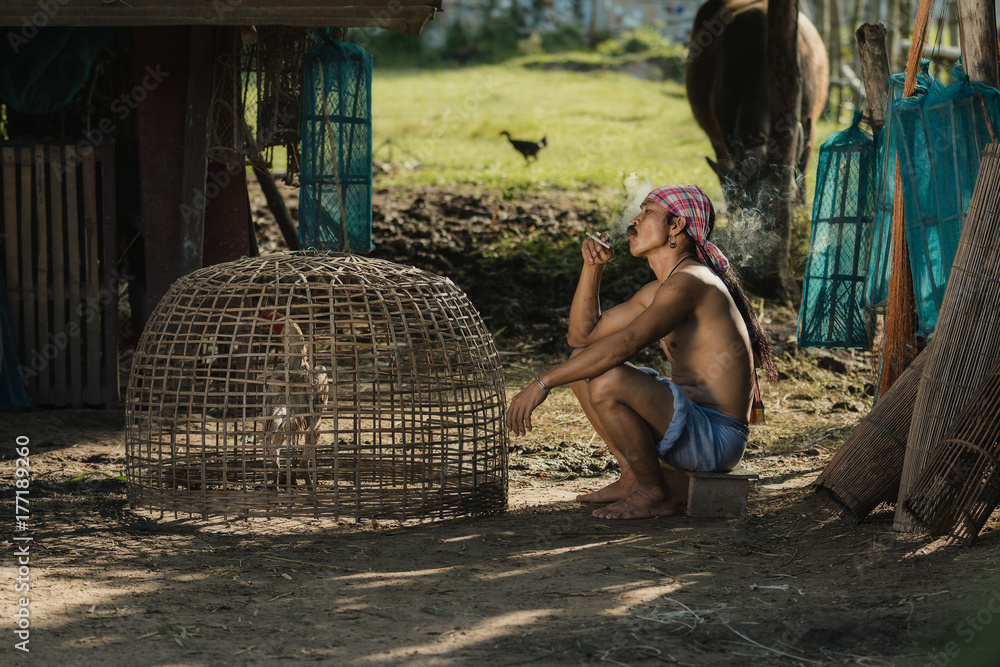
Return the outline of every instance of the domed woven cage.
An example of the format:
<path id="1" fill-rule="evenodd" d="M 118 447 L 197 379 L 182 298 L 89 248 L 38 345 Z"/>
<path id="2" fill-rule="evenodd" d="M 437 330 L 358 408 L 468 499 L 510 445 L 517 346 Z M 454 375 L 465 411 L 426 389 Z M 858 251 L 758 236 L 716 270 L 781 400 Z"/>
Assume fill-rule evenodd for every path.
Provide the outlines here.
<path id="1" fill-rule="evenodd" d="M 506 507 L 508 440 L 504 425 L 506 400 L 499 356 L 481 318 L 464 293 L 448 279 L 410 267 L 349 254 L 306 252 L 251 258 L 205 268 L 179 279 L 155 308 L 137 347 L 127 393 L 126 472 L 131 506 L 191 515 L 278 516 L 304 515 L 365 518 L 434 519 L 502 511 Z"/>

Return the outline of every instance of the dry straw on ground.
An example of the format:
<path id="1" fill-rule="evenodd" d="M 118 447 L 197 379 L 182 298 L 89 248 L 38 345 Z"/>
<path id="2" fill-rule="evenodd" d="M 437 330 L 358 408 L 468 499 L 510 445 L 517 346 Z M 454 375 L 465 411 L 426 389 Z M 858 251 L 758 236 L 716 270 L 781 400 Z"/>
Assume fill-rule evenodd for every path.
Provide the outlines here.
<path id="1" fill-rule="evenodd" d="M 929 357 L 929 351 L 925 350 L 910 365 L 864 419 L 858 425 L 814 483 L 815 490 L 825 502 L 843 511 L 859 522 L 881 503 L 896 501 L 913 411 L 913 404 L 923 369 Z"/>

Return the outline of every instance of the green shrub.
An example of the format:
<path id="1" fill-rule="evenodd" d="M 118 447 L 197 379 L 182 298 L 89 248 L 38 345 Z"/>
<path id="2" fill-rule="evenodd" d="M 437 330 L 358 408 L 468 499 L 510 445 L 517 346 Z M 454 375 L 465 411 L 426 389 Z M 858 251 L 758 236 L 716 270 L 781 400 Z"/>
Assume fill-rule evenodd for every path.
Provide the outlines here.
<path id="1" fill-rule="evenodd" d="M 584 41 L 582 33 L 578 26 L 569 24 L 565 24 L 552 31 L 540 33 L 539 37 L 542 50 L 547 53 L 556 53 L 581 49 L 584 45 Z"/>
<path id="2" fill-rule="evenodd" d="M 436 65 L 440 63 L 440 53 L 426 48 L 420 38 L 382 29 L 350 29 L 347 34 L 346 41 L 354 43 L 372 54 L 374 66 L 381 68 L 407 68 Z"/>
<path id="3" fill-rule="evenodd" d="M 596 50 L 604 56 L 619 56 L 629 54 L 643 53 L 661 50 L 671 45 L 670 40 L 662 34 L 661 27 L 653 25 L 644 25 L 623 34 L 605 40 L 596 45 Z"/>

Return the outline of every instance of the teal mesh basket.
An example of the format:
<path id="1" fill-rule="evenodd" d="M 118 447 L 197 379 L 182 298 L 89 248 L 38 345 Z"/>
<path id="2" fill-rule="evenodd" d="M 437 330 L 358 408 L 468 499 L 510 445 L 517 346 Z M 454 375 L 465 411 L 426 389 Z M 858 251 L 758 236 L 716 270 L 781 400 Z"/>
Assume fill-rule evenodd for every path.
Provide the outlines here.
<path id="1" fill-rule="evenodd" d="M 936 86 L 921 98 L 899 102 L 893 121 L 893 141 L 899 158 L 903 189 L 907 240 L 919 326 L 919 335 L 930 338 L 934 330 L 974 186 L 978 175 L 982 150 L 996 139 L 995 135 L 1000 123 L 1000 94 L 994 87 L 971 83 L 959 64 L 950 72 L 956 81 L 946 87 Z"/>
<path id="2" fill-rule="evenodd" d="M 304 70 L 299 218 L 299 240 L 301 248 L 368 253 L 372 248 L 372 139 L 371 106 L 372 55 L 355 45 L 333 41 L 321 33 L 322 42 L 306 53 Z"/>
<path id="3" fill-rule="evenodd" d="M 895 186 L 896 147 L 892 139 L 895 125 L 894 120 L 902 96 L 906 73 L 896 73 L 889 78 L 891 95 L 886 108 L 886 124 L 877 137 L 877 175 L 874 222 L 866 283 L 866 300 L 868 308 L 876 312 L 884 312 L 887 301 L 892 257 L 891 241 Z M 940 89 L 942 84 L 928 72 L 930 61 L 925 59 L 921 63 L 917 76 L 917 86 L 912 99 L 919 100 L 930 91 Z"/>
<path id="4" fill-rule="evenodd" d="M 865 282 L 875 205 L 876 160 L 873 137 L 859 128 L 862 113 L 856 112 L 851 127 L 830 137 L 819 150 L 810 244 L 798 325 L 798 344 L 803 347 L 846 348 L 868 348 L 872 335 L 871 313 L 865 309 Z"/>

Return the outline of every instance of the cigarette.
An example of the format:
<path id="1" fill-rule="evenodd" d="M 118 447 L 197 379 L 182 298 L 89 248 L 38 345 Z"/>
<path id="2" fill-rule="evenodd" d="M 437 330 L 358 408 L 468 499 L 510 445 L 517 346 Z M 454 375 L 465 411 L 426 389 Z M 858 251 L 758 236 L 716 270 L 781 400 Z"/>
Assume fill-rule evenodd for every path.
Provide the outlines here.
<path id="1" fill-rule="evenodd" d="M 587 236 L 602 246 L 607 249 L 611 249 L 612 246 L 608 243 L 602 240 L 594 234 L 590 232 L 588 232 Z"/>

